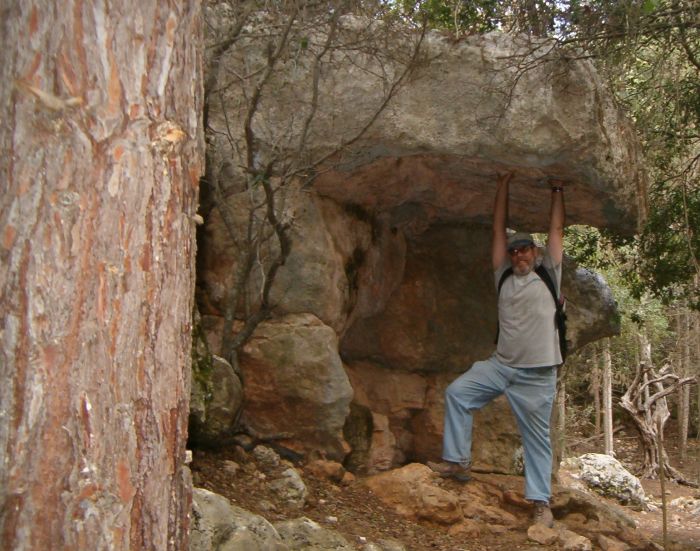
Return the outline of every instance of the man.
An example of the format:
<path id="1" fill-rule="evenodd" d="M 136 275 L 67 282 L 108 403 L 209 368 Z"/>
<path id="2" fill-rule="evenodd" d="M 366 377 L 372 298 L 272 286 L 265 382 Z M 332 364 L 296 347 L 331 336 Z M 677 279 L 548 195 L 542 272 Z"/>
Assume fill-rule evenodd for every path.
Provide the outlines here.
<path id="1" fill-rule="evenodd" d="M 559 293 L 563 252 L 564 209 L 562 181 L 552 180 L 549 229 L 546 249 L 541 257 L 531 236 L 521 232 L 507 237 L 509 183 L 513 173 L 499 175 L 493 217 L 492 262 L 497 286 L 504 272 L 512 267 L 513 274 L 503 280 L 498 300 L 499 333 L 496 352 L 487 360 L 474 363 L 471 369 L 459 377 L 446 389 L 443 449 L 443 462 L 428 465 L 443 476 L 465 481 L 470 479 L 472 420 L 472 412 L 481 408 L 501 394 L 505 394 L 514 413 L 523 442 L 525 465 L 525 497 L 535 504 L 534 522 L 550 527 L 554 524 L 550 508 L 552 453 L 549 431 L 550 416 L 556 388 L 556 369 L 562 362 L 555 316 L 556 308 L 553 296 L 543 280 L 534 270 L 540 262 L 546 269 Z"/>

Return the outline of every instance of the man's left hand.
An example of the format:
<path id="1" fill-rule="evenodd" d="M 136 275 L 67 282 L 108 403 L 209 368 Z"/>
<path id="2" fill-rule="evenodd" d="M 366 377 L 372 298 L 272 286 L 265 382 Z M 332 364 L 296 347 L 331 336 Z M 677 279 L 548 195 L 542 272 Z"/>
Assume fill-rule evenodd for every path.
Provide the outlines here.
<path id="1" fill-rule="evenodd" d="M 564 187 L 565 181 L 560 179 L 550 179 L 549 181 L 550 187 L 554 188 L 557 187 Z"/>

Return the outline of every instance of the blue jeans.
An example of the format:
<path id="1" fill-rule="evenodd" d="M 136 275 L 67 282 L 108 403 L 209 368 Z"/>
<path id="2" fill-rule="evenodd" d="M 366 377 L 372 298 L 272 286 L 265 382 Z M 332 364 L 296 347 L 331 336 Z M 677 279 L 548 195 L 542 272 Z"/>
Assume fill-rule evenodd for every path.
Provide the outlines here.
<path id="1" fill-rule="evenodd" d="M 556 389 L 556 367 L 526 368 L 511 368 L 501 363 L 493 356 L 487 360 L 474 363 L 471 369 L 460 376 L 448 386 L 445 392 L 445 406 L 443 452 L 443 460 L 458 463 L 470 463 L 471 457 L 473 411 L 479 410 L 501 394 L 505 394 L 516 419 L 524 448 L 525 474 L 525 498 L 531 500 L 548 501 L 551 495 L 552 452 L 549 432 L 551 411 Z"/>

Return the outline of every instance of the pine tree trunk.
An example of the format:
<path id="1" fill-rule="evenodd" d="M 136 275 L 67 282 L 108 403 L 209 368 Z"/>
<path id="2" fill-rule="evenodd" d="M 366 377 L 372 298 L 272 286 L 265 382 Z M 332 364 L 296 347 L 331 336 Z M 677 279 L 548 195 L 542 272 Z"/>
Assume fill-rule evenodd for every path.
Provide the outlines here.
<path id="1" fill-rule="evenodd" d="M 678 389 L 678 430 L 680 454 L 681 461 L 685 461 L 687 456 L 688 434 L 690 407 L 690 386 L 686 385 Z M 681 355 L 680 376 L 683 377 L 690 375 L 690 342 L 691 338 L 690 313 L 687 307 L 680 318 L 681 328 L 679 335 L 681 339 L 680 345 Z"/>
<path id="2" fill-rule="evenodd" d="M 598 345 L 594 344 L 592 347 L 592 368 L 590 376 L 590 393 L 592 394 L 594 405 L 595 435 L 597 436 L 602 433 L 602 421 L 601 398 L 601 356 L 599 353 Z"/>
<path id="3" fill-rule="evenodd" d="M 696 417 L 696 439 L 700 439 L 700 313 L 696 312 L 695 315 L 695 356 L 693 364 L 694 373 L 699 383 L 695 385 L 697 402 Z M 700 479 L 700 470 L 699 472 L 699 481 Z"/>
<path id="4" fill-rule="evenodd" d="M 603 374 L 602 378 L 603 382 L 602 394 L 603 402 L 603 421 L 604 443 L 604 453 L 608 455 L 614 456 L 613 429 L 612 387 L 612 364 L 610 350 L 610 341 L 607 337 L 603 342 L 602 356 L 603 358 Z"/>
<path id="5" fill-rule="evenodd" d="M 0 113 L 0 304 L 0 381 L 0 549 L 145 550 L 185 549 L 191 487 L 184 463 L 188 413 L 195 240 L 198 179 L 202 169 L 200 3 L 180 0 L 124 0 L 112 3 L 53 0 L 27 0 L 2 7 Z"/>

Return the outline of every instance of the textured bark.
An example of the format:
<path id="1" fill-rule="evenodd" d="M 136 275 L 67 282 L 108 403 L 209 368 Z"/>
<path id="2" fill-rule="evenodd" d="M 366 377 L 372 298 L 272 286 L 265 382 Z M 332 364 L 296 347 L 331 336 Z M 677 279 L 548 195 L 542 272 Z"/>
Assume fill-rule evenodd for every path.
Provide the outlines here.
<path id="1" fill-rule="evenodd" d="M 690 386 L 686 385 L 678 389 L 678 406 L 677 411 L 678 433 L 681 460 L 685 461 L 687 457 L 687 451 L 690 410 Z M 680 364 L 680 373 L 681 377 L 686 377 L 691 375 L 690 362 L 691 320 L 690 312 L 686 307 L 679 315 L 678 321 L 679 327 L 678 336 L 680 340 L 680 349 L 681 353 Z"/>
<path id="2" fill-rule="evenodd" d="M 697 400 L 696 403 L 697 407 L 696 412 L 696 438 L 700 440 L 700 313 L 695 313 L 695 352 L 693 365 L 694 369 L 694 372 L 698 382 L 695 386 Z M 700 284 L 700 277 L 696 277 L 696 283 Z M 698 473 L 698 482 L 700 482 L 700 470 Z"/>
<path id="3" fill-rule="evenodd" d="M 192 484 L 184 464 L 190 379 L 191 319 L 194 282 L 194 223 L 199 175 L 202 169 L 200 3 L 181 0 L 122 0 L 116 3 L 57 0 L 29 0 L 0 7 L 0 121 L 0 304 L 0 549 L 184 549 Z"/>
<path id="4" fill-rule="evenodd" d="M 614 456 L 613 423 L 612 390 L 612 364 L 610 350 L 610 339 L 606 338 L 603 342 L 602 347 L 603 368 L 602 379 L 603 384 L 602 389 L 603 415 L 604 453 L 608 455 Z"/>
<path id="5" fill-rule="evenodd" d="M 628 412 L 638 431 L 644 456 L 642 466 L 638 477 L 643 478 L 656 478 L 662 468 L 665 475 L 678 483 L 696 487 L 698 485 L 686 479 L 682 473 L 670 465 L 669 458 L 663 446 L 663 429 L 670 416 L 666 397 L 682 386 L 692 384 L 695 380 L 689 377 L 681 378 L 671 372 L 659 373 L 653 368 L 650 343 L 644 328 L 638 335 L 640 356 L 640 362 L 637 367 L 634 379 L 620 400 L 620 406 Z"/>
<path id="6" fill-rule="evenodd" d="M 592 356 L 591 358 L 592 366 L 590 378 L 590 392 L 593 398 L 594 408 L 595 432 L 596 437 L 602 433 L 602 419 L 601 396 L 601 366 L 600 357 L 598 353 L 598 345 L 594 344 L 592 348 Z"/>

